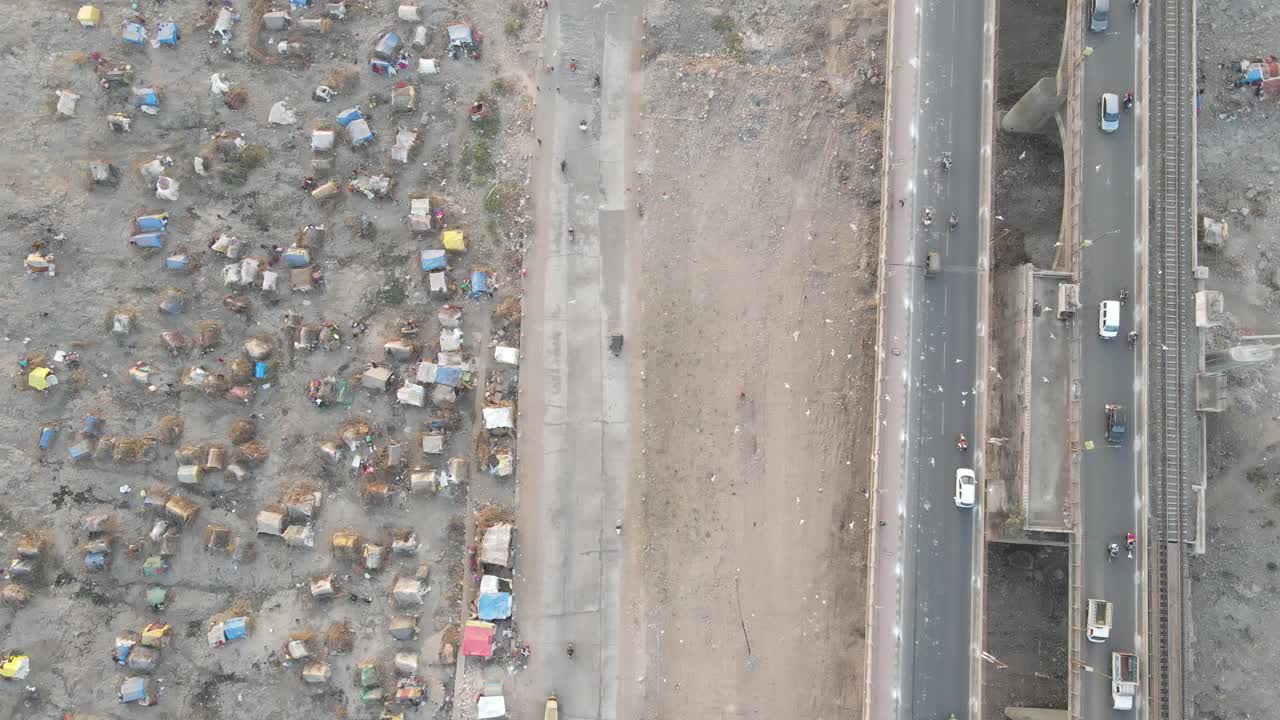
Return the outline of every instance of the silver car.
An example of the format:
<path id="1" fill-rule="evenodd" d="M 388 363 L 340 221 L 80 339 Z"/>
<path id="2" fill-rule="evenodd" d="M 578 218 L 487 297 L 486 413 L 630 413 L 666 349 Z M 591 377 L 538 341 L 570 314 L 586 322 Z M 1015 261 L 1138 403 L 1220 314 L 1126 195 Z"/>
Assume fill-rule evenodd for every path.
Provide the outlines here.
<path id="1" fill-rule="evenodd" d="M 1120 111 L 1120 101 L 1118 96 L 1113 93 L 1103 93 L 1099 101 L 1099 127 L 1105 133 L 1112 133 L 1119 129 Z"/>

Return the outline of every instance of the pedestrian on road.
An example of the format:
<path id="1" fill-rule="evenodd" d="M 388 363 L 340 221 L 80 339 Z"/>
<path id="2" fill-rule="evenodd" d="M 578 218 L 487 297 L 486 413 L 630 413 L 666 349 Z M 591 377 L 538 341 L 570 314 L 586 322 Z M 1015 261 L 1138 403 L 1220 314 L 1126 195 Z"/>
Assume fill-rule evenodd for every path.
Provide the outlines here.
<path id="1" fill-rule="evenodd" d="M 576 72 L 577 68 L 576 58 L 571 58 L 569 68 L 571 72 Z"/>
<path id="2" fill-rule="evenodd" d="M 540 147 L 542 144 L 542 140 L 539 138 L 537 138 L 537 143 Z"/>
<path id="3" fill-rule="evenodd" d="M 905 200 L 903 199 L 899 199 L 898 202 L 899 202 L 900 208 L 905 206 Z"/>

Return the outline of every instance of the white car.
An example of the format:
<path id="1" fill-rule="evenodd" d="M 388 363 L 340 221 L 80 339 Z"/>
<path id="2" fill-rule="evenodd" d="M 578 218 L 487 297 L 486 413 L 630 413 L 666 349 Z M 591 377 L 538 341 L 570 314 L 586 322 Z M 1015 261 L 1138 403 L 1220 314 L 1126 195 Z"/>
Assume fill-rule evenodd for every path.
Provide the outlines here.
<path id="1" fill-rule="evenodd" d="M 1099 303 L 1099 334 L 1102 339 L 1110 339 L 1114 338 L 1118 335 L 1120 327 L 1120 303 L 1115 300 L 1106 300 Z"/>
<path id="2" fill-rule="evenodd" d="M 1120 113 L 1120 102 L 1118 96 L 1113 93 L 1103 93 L 1100 98 L 1099 103 L 1099 126 L 1102 132 L 1107 133 L 1112 133 L 1119 129 Z"/>
<path id="3" fill-rule="evenodd" d="M 956 470 L 954 502 L 958 508 L 970 508 L 974 506 L 976 501 L 976 484 L 974 470 L 965 468 L 960 468 Z"/>

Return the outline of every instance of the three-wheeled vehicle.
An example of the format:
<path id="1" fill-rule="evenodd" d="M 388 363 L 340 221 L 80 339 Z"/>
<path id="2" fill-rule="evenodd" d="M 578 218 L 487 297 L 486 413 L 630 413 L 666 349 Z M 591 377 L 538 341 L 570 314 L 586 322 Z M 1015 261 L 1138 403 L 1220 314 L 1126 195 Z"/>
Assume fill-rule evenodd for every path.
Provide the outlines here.
<path id="1" fill-rule="evenodd" d="M 937 251 L 931 250 L 927 252 L 926 259 L 925 276 L 929 278 L 935 277 L 939 274 L 941 266 L 940 256 Z"/>
<path id="2" fill-rule="evenodd" d="M 1088 640 L 1092 642 L 1105 642 L 1108 638 L 1112 623 L 1112 602 L 1098 599 L 1089 599 L 1088 602 L 1086 635 Z"/>
<path id="3" fill-rule="evenodd" d="M 544 712 L 544 720 L 558 720 L 558 701 L 555 694 L 551 694 L 547 699 Z"/>

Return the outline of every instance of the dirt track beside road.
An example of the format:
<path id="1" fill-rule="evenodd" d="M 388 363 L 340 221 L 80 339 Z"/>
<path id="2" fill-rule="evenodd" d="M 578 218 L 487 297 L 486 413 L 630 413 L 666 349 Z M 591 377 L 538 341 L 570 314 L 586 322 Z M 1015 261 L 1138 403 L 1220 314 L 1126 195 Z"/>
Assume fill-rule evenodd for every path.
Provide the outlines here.
<path id="1" fill-rule="evenodd" d="M 869 468 L 878 218 L 882 60 L 868 50 L 882 46 L 884 18 L 879 10 L 864 18 L 787 10 L 787 23 L 771 17 L 767 34 L 757 35 L 730 13 L 705 17 L 699 9 L 671 8 L 669 17 L 660 5 L 648 18 L 640 150 L 643 256 L 639 303 L 642 363 L 639 456 L 627 501 L 629 556 L 625 591 L 620 716 L 638 718 L 767 715 L 819 718 L 850 717 L 861 708 Z M 737 54 L 679 54 L 672 50 L 709 21 Z M 769 56 L 801 35 L 810 39 L 798 56 Z"/>

